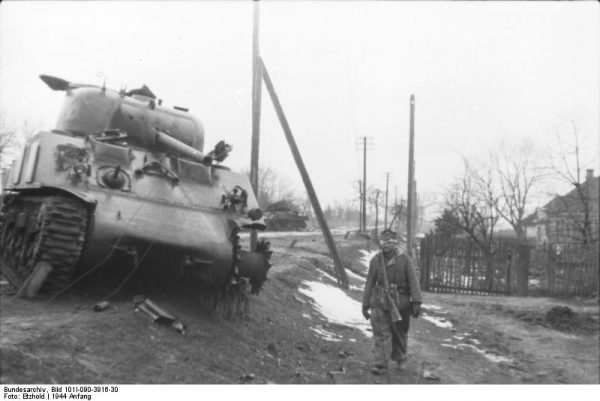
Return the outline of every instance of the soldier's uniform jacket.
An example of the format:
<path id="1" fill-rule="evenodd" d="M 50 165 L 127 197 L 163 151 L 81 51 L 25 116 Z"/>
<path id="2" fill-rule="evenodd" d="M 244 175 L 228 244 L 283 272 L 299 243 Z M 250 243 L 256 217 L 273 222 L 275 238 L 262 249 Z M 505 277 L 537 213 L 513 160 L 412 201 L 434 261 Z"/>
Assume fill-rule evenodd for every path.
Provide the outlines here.
<path id="1" fill-rule="evenodd" d="M 410 302 L 422 302 L 422 299 L 420 287 L 415 270 L 409 257 L 404 253 L 401 254 L 396 250 L 391 258 L 387 261 L 386 266 L 387 272 L 392 298 L 396 301 L 396 305 L 399 311 L 408 310 L 410 307 Z M 385 310 L 390 310 L 390 305 L 384 291 L 384 284 L 382 270 L 383 266 L 382 259 L 385 259 L 380 251 L 371 259 L 363 297 L 363 307 L 372 308 L 379 308 Z"/>

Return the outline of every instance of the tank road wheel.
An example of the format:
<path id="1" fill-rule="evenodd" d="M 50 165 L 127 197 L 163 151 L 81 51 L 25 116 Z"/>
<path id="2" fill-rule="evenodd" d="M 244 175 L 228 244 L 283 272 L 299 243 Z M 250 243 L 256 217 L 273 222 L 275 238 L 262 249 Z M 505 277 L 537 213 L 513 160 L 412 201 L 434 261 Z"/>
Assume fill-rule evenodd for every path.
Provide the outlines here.
<path id="1" fill-rule="evenodd" d="M 2 250 L 1 254 L 3 271 L 14 286 L 20 287 L 31 273 L 38 262 L 43 261 L 50 263 L 53 269 L 42 289 L 55 289 L 63 287 L 68 284 L 78 264 L 84 242 L 88 219 L 87 207 L 77 200 L 60 196 L 51 197 L 26 198 L 21 202 L 13 204 L 11 212 L 17 217 L 16 222 L 27 222 L 23 224 L 6 224 L 2 237 Z"/>

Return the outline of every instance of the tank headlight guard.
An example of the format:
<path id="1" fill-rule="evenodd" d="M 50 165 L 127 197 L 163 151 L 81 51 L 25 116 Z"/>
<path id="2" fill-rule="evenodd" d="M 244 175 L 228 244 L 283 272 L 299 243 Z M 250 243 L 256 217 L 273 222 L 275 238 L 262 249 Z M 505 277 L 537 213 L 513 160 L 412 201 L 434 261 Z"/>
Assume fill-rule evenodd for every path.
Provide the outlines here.
<path id="1" fill-rule="evenodd" d="M 264 214 L 262 210 L 258 208 L 253 208 L 248 211 L 248 213 L 247 213 L 249 218 L 254 221 L 258 220 L 263 217 Z"/>
<path id="2" fill-rule="evenodd" d="M 78 176 L 82 176 L 87 174 L 88 168 L 86 164 L 80 163 L 75 165 L 74 164 L 73 169 L 74 173 Z"/>

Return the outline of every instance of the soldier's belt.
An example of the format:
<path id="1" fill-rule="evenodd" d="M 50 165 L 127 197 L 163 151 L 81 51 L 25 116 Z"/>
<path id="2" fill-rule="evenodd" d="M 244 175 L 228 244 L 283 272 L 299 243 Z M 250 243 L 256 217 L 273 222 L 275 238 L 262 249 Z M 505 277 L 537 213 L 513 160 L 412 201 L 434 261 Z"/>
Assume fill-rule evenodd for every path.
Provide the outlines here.
<path id="1" fill-rule="evenodd" d="M 410 295 L 411 293 L 410 289 L 409 287 L 401 286 L 400 287 L 391 285 L 390 287 L 390 291 L 396 291 L 400 294 Z M 380 288 L 383 290 L 385 290 L 383 283 L 377 282 L 375 286 Z"/>

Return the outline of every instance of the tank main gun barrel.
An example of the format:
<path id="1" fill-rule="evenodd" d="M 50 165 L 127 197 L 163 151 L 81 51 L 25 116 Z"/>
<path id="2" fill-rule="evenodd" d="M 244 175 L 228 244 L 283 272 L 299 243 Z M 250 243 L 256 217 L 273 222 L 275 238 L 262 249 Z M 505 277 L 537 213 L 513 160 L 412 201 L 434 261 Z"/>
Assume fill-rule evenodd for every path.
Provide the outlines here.
<path id="1" fill-rule="evenodd" d="M 212 158 L 206 155 L 192 147 L 176 139 L 164 132 L 154 128 L 155 134 L 155 144 L 159 145 L 167 149 L 167 151 L 174 153 L 178 155 L 192 160 L 196 162 L 208 165 L 212 164 Z"/>

